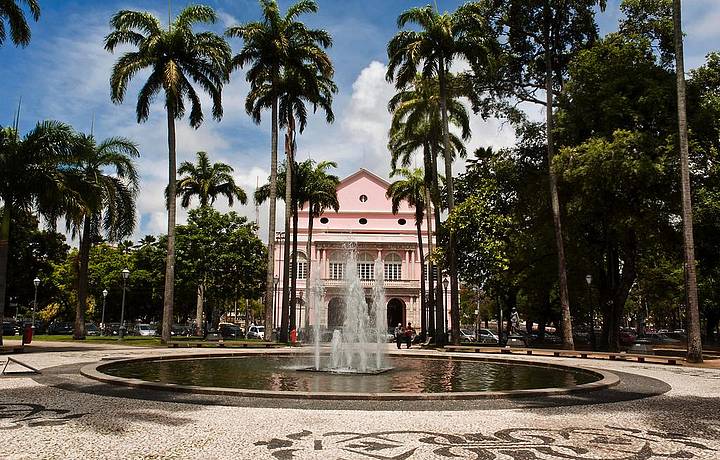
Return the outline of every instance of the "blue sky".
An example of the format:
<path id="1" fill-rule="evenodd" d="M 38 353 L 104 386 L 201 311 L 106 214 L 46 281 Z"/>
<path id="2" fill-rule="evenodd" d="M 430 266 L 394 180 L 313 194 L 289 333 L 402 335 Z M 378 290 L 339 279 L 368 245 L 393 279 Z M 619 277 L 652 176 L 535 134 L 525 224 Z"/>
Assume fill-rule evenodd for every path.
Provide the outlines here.
<path id="1" fill-rule="evenodd" d="M 31 45 L 22 50 L 6 45 L 0 49 L 0 125 L 10 125 L 20 96 L 22 97 L 21 130 L 26 132 L 37 120 L 56 119 L 69 123 L 79 130 L 88 133 L 94 116 L 96 137 L 123 136 L 133 139 L 141 146 L 139 165 L 142 177 L 142 189 L 139 199 L 139 224 L 135 238 L 148 233 L 161 233 L 167 227 L 162 192 L 167 180 L 167 147 L 164 111 L 160 103 L 155 104 L 148 121 L 140 126 L 135 122 L 134 99 L 145 74 L 139 74 L 130 87 L 124 105 L 110 103 L 109 74 L 116 56 L 103 51 L 103 37 L 109 32 L 108 19 L 119 9 L 150 10 L 166 21 L 168 0 L 40 0 L 43 10 L 40 22 L 32 25 L 33 35 Z M 339 162 L 338 175 L 346 176 L 363 166 L 385 177 L 390 173 L 385 146 L 389 117 L 385 107 L 394 90 L 384 80 L 387 41 L 396 33 L 395 20 L 401 11 L 411 6 L 427 4 L 427 0 L 319 0 L 320 12 L 305 19 L 308 24 L 330 30 L 335 43 L 330 53 L 336 67 L 336 80 L 339 90 L 334 106 L 337 121 L 328 127 L 321 117 L 314 117 L 299 141 L 299 158 L 331 159 Z M 210 118 L 208 105 L 206 121 L 198 131 L 190 128 L 185 120 L 178 123 L 178 161 L 193 159 L 195 151 L 208 151 L 212 160 L 227 162 L 235 168 L 237 181 L 250 193 L 258 180 L 263 183 L 269 172 L 269 123 L 253 124 L 243 110 L 248 86 L 241 71 L 237 72 L 224 92 L 225 117 L 218 123 Z M 684 17 L 687 67 L 691 68 L 702 64 L 705 53 L 720 48 L 720 0 L 684 0 Z M 220 20 L 215 28 L 219 33 L 227 26 L 259 18 L 257 0 L 206 0 L 219 12 Z M 508 146 L 515 140 L 512 130 L 500 121 L 475 119 L 469 150 L 481 145 Z M 615 30 L 620 16 L 617 0 L 610 0 L 607 11 L 597 17 L 603 34 Z M 460 1 L 438 0 L 440 10 L 453 10 Z M 254 206 L 236 206 L 237 211 L 254 219 Z M 174 12 L 191 2 L 172 0 Z M 262 208 L 260 222 L 263 230 L 267 221 L 267 210 Z M 237 52 L 241 42 L 233 40 L 232 45 Z M 184 221 L 185 213 L 180 209 L 179 220 Z M 284 9 L 290 2 L 281 0 Z"/>

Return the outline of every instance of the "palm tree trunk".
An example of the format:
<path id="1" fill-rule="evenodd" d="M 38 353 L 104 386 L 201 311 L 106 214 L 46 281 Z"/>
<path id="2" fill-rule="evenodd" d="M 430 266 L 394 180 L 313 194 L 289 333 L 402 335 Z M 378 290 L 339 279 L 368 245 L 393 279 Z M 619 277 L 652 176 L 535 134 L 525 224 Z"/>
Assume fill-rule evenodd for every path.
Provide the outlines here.
<path id="1" fill-rule="evenodd" d="M 449 134 L 449 124 L 446 103 L 447 91 L 445 62 L 441 58 L 440 66 L 438 74 L 440 87 L 440 105 L 442 121 L 444 148 L 444 157 L 448 203 L 448 211 L 451 212 L 454 208 L 454 181 L 452 173 L 452 155 Z M 460 327 L 459 292 L 457 266 L 457 257 L 455 245 L 455 236 L 453 232 L 449 232 L 449 240 L 447 254 L 451 290 L 450 301 L 452 343 L 459 346 L 460 340 Z"/>
<path id="2" fill-rule="evenodd" d="M 559 197 L 557 185 L 557 177 L 553 170 L 552 166 L 554 155 L 554 130 L 553 107 L 553 85 L 552 78 L 553 72 L 551 43 L 550 34 L 551 18 L 549 0 L 546 0 L 544 8 L 545 13 L 544 28 L 544 39 L 546 71 L 545 79 L 546 91 L 546 130 L 550 193 L 554 228 L 558 257 L 559 293 L 561 308 L 561 324 L 563 348 L 571 350 L 575 348 L 572 333 L 572 325 L 569 301 L 567 276 Z"/>
<path id="3" fill-rule="evenodd" d="M 424 339 L 427 333 L 427 320 L 426 316 L 427 312 L 426 289 L 426 285 L 424 277 L 421 277 L 420 283 L 421 291 L 421 337 Z M 422 224 L 423 216 L 416 211 L 416 225 L 420 263 L 423 268 L 425 265 L 425 257 L 423 248 L 422 229 L 421 230 Z"/>
<path id="4" fill-rule="evenodd" d="M 686 113 L 686 86 L 684 72 L 684 55 L 682 31 L 681 6 L 681 0 L 673 0 L 673 6 L 677 91 L 680 154 L 682 197 L 683 231 L 684 243 L 684 259 L 687 307 L 687 327 L 688 331 L 687 352 L 687 362 L 698 363 L 703 361 L 698 299 L 695 257 L 694 252 L 693 217 L 689 171 L 689 160 L 688 131 Z"/>
<path id="5" fill-rule="evenodd" d="M 308 203 L 308 233 L 306 249 L 307 263 L 306 288 L 306 297 L 307 299 L 305 311 L 305 333 L 307 338 L 309 333 L 308 329 L 309 323 L 309 307 L 319 308 L 319 305 L 310 305 L 310 299 L 312 299 L 309 291 L 311 286 L 310 286 L 309 282 L 312 272 L 312 239 L 314 219 L 313 208 L 313 203 L 311 199 Z M 322 299 L 314 299 L 319 301 Z"/>
<path id="6" fill-rule="evenodd" d="M 287 342 L 288 340 L 290 290 L 290 268 L 291 262 L 290 247 L 291 243 L 290 234 L 290 221 L 292 206 L 292 171 L 293 167 L 291 131 L 289 127 L 285 138 L 286 161 L 285 201 L 284 238 L 283 278 L 282 313 L 280 337 L 280 342 Z"/>
<path id="7" fill-rule="evenodd" d="M 165 277 L 163 319 L 162 327 L 161 342 L 165 344 L 169 342 L 171 338 L 171 330 L 173 322 L 174 291 L 175 255 L 175 235 L 176 213 L 176 144 L 175 121 L 175 111 L 170 105 L 167 109 L 168 137 L 169 158 L 168 181 L 168 220 L 167 251 Z"/>
<path id="8" fill-rule="evenodd" d="M 291 278 L 291 294 L 290 330 L 297 329 L 297 300 L 296 296 L 297 280 L 297 252 L 298 240 L 297 242 L 298 231 L 297 227 L 298 223 L 298 213 L 297 204 L 293 198 L 292 220 L 293 224 L 292 229 L 292 255 Z"/>
<path id="9" fill-rule="evenodd" d="M 278 134 L 278 101 L 276 95 L 273 100 L 271 114 L 271 163 L 269 195 L 269 219 L 268 232 L 266 286 L 264 307 L 265 341 L 271 341 L 272 331 L 275 326 L 273 323 L 275 289 L 274 278 L 276 215 L 277 185 L 277 156 Z"/>
<path id="10" fill-rule="evenodd" d="M 78 340 L 85 340 L 85 318 L 84 314 L 87 307 L 88 279 L 88 268 L 91 245 L 91 218 L 90 214 L 86 214 L 83 219 L 83 229 L 80 238 L 78 257 L 78 269 L 77 302 L 76 306 L 73 339 Z"/>
<path id="11" fill-rule="evenodd" d="M 4 318 L 7 289 L 7 270 L 9 251 L 9 237 L 11 221 L 10 208 L 9 200 L 5 200 L 5 204 L 2 213 L 0 224 L 0 324 Z M 0 327 L 0 345 L 3 345 L 3 334 L 2 327 Z"/>
<path id="12" fill-rule="evenodd" d="M 446 316 L 444 308 L 445 300 L 443 290 L 442 279 L 440 267 L 430 263 L 430 276 L 432 284 L 433 271 L 437 270 L 437 282 L 435 285 L 435 304 L 436 322 L 435 327 L 436 331 L 435 338 L 435 345 L 440 347 L 445 345 L 447 340 L 445 325 L 445 320 Z M 435 211 L 434 215 L 435 223 L 435 244 L 438 248 L 440 244 L 438 230 L 441 224 L 440 219 L 440 214 L 442 207 L 440 203 L 439 182 L 437 171 L 437 152 L 432 151 L 432 170 L 433 190 L 435 205 Z"/>
<path id="13" fill-rule="evenodd" d="M 423 159 L 425 172 L 424 176 L 425 182 L 426 219 L 427 231 L 428 255 L 431 255 L 433 251 L 432 234 L 432 214 L 434 210 L 434 206 L 431 193 L 433 183 L 431 171 L 432 171 L 432 164 L 431 153 L 429 145 L 425 143 L 423 149 Z M 434 283 L 431 276 L 427 277 L 428 282 L 427 293 L 428 325 L 427 328 L 430 335 L 435 337 L 435 304 Z M 422 270 L 423 277 L 427 274 L 428 268 L 423 263 Z"/>
<path id="14" fill-rule="evenodd" d="M 203 323 L 204 301 L 204 293 L 205 289 L 204 284 L 204 278 L 203 282 L 199 283 L 197 287 L 196 308 L 196 325 L 197 323 L 196 331 L 196 335 L 201 336 L 203 335 Z"/>

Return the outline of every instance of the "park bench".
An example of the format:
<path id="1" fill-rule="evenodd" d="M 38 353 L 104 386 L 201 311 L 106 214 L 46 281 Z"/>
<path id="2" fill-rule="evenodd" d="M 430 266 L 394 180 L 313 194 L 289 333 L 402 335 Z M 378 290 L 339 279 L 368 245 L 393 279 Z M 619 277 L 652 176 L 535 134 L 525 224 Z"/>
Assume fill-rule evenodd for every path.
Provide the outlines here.
<path id="1" fill-rule="evenodd" d="M 625 361 L 634 360 L 641 363 L 649 362 L 672 365 L 676 365 L 683 359 L 672 356 L 624 353 L 612 353 L 585 351 L 556 350 L 544 349 L 516 348 L 506 347 L 502 348 L 447 345 L 444 349 L 445 351 L 504 354 L 526 353 L 526 355 L 547 356 L 570 358 L 593 359 L 607 359 L 613 361 Z"/>

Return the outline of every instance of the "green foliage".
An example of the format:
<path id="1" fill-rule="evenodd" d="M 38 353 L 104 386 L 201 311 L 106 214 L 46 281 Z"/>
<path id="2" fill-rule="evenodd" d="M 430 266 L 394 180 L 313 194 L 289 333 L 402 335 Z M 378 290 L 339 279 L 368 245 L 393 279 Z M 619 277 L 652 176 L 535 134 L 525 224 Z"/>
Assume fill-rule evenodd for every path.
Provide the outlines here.
<path id="1" fill-rule="evenodd" d="M 10 29 L 9 31 L 11 40 L 15 45 L 24 47 L 29 44 L 31 37 L 31 31 L 24 13 L 17 0 L 7 0 L 0 3 L 0 46 L 3 45 L 7 37 L 5 22 L 9 25 Z M 20 3 L 24 3 L 30 11 L 32 19 L 37 22 L 40 16 L 40 8 L 38 0 L 21 0 Z"/>
<path id="2" fill-rule="evenodd" d="M 140 70 L 147 69 L 151 71 L 138 96 L 136 111 L 138 123 L 147 120 L 153 98 L 160 92 L 164 93 L 165 105 L 175 119 L 180 119 L 186 112 L 186 100 L 190 103 L 190 125 L 196 128 L 204 121 L 200 98 L 191 81 L 208 93 L 212 101 L 212 111 L 214 119 L 221 120 L 223 112 L 221 97 L 222 86 L 229 80 L 231 49 L 223 38 L 211 32 L 195 32 L 192 27 L 198 23 L 215 23 L 216 15 L 212 8 L 202 5 L 191 5 L 182 10 L 166 30 L 157 18 L 148 12 L 125 10 L 117 12 L 110 21 L 112 32 L 105 37 L 105 49 L 111 52 L 123 45 L 129 45 L 137 49 L 123 54 L 113 67 L 111 78 L 112 101 L 122 104 L 130 81 Z"/>
<path id="3" fill-rule="evenodd" d="M 177 195 L 182 197 L 181 206 L 185 208 L 189 208 L 192 197 L 196 196 L 201 206 L 211 206 L 219 195 L 225 196 L 232 207 L 236 198 L 242 204 L 246 204 L 247 198 L 245 191 L 235 184 L 232 167 L 222 162 L 210 163 L 207 152 L 197 152 L 197 163 L 185 162 L 181 163 L 177 173 L 181 175 L 177 182 Z"/>

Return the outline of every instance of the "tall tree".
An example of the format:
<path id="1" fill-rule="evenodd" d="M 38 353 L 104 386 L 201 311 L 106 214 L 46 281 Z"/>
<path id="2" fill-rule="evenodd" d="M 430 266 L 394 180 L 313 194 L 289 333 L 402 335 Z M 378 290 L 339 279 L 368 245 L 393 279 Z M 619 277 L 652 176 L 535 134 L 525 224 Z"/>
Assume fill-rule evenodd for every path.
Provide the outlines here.
<path id="1" fill-rule="evenodd" d="M 0 201 L 2 205 L 2 213 L 0 217 L 0 318 L 4 318 L 7 295 L 7 272 L 10 232 L 15 213 L 35 209 L 50 219 L 58 217 L 58 210 L 73 202 L 75 195 L 64 188 L 65 180 L 63 172 L 57 165 L 70 157 L 74 133 L 68 125 L 52 121 L 41 122 L 21 139 L 17 126 L 0 128 Z M 0 345 L 2 342 L 2 334 L 0 330 Z"/>
<path id="2" fill-rule="evenodd" d="M 151 102 L 158 93 L 163 92 L 167 118 L 169 163 L 168 174 L 168 221 L 167 250 L 162 333 L 162 342 L 168 342 L 173 321 L 176 205 L 176 143 L 175 122 L 185 114 L 187 100 L 190 104 L 189 124 L 196 129 L 200 126 L 204 118 L 199 95 L 191 81 L 209 95 L 212 101 L 212 111 L 214 119 L 221 120 L 223 113 L 221 94 L 223 86 L 229 79 L 231 49 L 223 38 L 212 32 L 194 32 L 193 27 L 199 23 L 214 23 L 217 17 L 213 9 L 202 5 L 191 5 L 182 10 L 168 26 L 168 30 L 162 28 L 161 21 L 150 13 L 127 10 L 118 11 L 109 22 L 113 30 L 105 39 L 105 48 L 112 53 L 119 45 L 131 45 L 138 50 L 125 53 L 120 57 L 113 68 L 111 79 L 111 98 L 114 103 L 123 103 L 129 81 L 141 70 L 150 69 L 150 75 L 139 93 L 136 109 L 138 123 L 148 120 Z"/>
<path id="3" fill-rule="evenodd" d="M 487 39 L 491 35 L 484 33 L 487 26 L 483 10 L 477 4 L 469 3 L 462 6 L 452 13 L 439 13 L 430 6 L 411 8 L 400 15 L 397 22 L 398 28 L 402 29 L 408 25 L 418 26 L 419 30 L 402 30 L 392 38 L 388 46 L 389 63 L 386 78 L 390 81 L 394 81 L 397 88 L 401 89 L 411 83 L 419 69 L 425 78 L 437 77 L 439 85 L 439 101 L 443 132 L 445 173 L 448 201 L 448 208 L 451 212 L 455 205 L 452 169 L 452 160 L 447 103 L 448 95 L 448 74 L 453 63 L 458 59 L 464 59 L 475 65 L 483 61 L 491 46 Z M 447 254 L 451 285 L 451 324 L 453 343 L 459 344 L 460 322 L 457 260 L 454 235 L 450 232 Z"/>
<path id="4" fill-rule="evenodd" d="M 182 176 L 178 179 L 177 195 L 182 197 L 180 205 L 184 208 L 188 208 L 193 197 L 197 197 L 201 207 L 212 206 L 218 195 L 225 196 L 232 207 L 236 198 L 242 204 L 246 204 L 247 196 L 243 189 L 236 185 L 232 174 L 234 170 L 230 165 L 221 162 L 211 163 L 206 152 L 196 152 L 197 162 L 194 164 L 188 161 L 182 162 L 177 172 Z M 196 315 L 197 335 L 202 334 L 202 325 L 205 285 L 202 278 L 197 287 Z"/>
<path id="5" fill-rule="evenodd" d="M 69 169 L 67 185 L 77 193 L 78 199 L 75 205 L 65 211 L 68 227 L 79 239 L 79 247 L 77 263 L 77 299 L 73 339 L 85 339 L 85 312 L 87 308 L 88 284 L 88 265 L 92 246 L 98 239 L 101 232 L 110 241 L 118 242 L 132 234 L 136 223 L 135 203 L 138 190 L 138 175 L 133 161 L 140 155 L 136 145 L 128 139 L 119 137 L 108 138 L 98 144 L 93 135 L 78 134 L 74 143 L 71 162 L 65 166 Z M 106 173 L 109 168 L 112 172 Z"/>
<path id="6" fill-rule="evenodd" d="M 413 207 L 415 212 L 415 223 L 418 241 L 419 254 L 421 266 L 425 268 L 425 255 L 423 246 L 422 229 L 423 219 L 428 208 L 426 183 L 424 170 L 418 168 L 411 170 L 404 168 L 394 170 L 391 174 L 391 177 L 395 177 L 400 176 L 400 178 L 392 183 L 385 194 L 391 201 L 393 214 L 397 214 L 403 201 L 407 202 L 409 206 Z M 427 323 L 426 314 L 427 310 L 425 277 L 423 276 L 420 283 L 421 291 L 421 336 L 425 337 L 427 330 Z"/>
<path id="7" fill-rule="evenodd" d="M 686 91 L 683 38 L 680 0 L 673 0 L 673 9 L 675 48 L 675 67 L 677 84 L 678 124 L 679 136 L 682 203 L 683 236 L 684 246 L 684 260 L 688 325 L 687 362 L 699 363 L 703 361 L 696 271 L 695 248 L 693 233 L 693 217 L 689 168 L 688 130 L 686 104 Z"/>
<path id="8" fill-rule="evenodd" d="M 391 153 L 391 165 L 394 170 L 399 162 L 405 167 L 409 167 L 416 152 L 422 151 L 427 195 L 426 202 L 432 204 L 437 211 L 446 207 L 441 203 L 437 165 L 437 157 L 445 152 L 444 133 L 440 112 L 438 79 L 417 75 L 411 84 L 404 87 L 389 101 L 388 108 L 393 114 L 389 136 L 388 147 Z M 460 136 L 450 132 L 451 155 L 453 159 L 458 155 L 463 157 L 467 154 L 462 141 L 470 138 L 469 116 L 465 107 L 457 98 L 466 93 L 464 80 L 448 73 L 448 90 L 447 107 L 449 123 L 460 129 Z M 430 329 L 436 343 L 442 343 L 446 334 L 435 333 L 435 324 L 440 325 L 444 324 L 443 295 L 441 282 L 436 283 L 437 293 L 433 288 L 433 276 L 428 276 L 430 297 L 428 308 L 436 314 L 430 322 Z M 440 212 L 427 212 L 428 228 L 432 228 L 431 220 L 434 215 L 436 229 L 440 229 Z M 438 267 L 431 263 L 429 267 L 429 273 L 435 273 Z M 439 233 L 435 232 L 436 246 L 440 248 Z M 429 235 L 429 254 L 433 252 L 431 239 Z"/>
<path id="9" fill-rule="evenodd" d="M 549 185 L 557 251 L 559 289 L 562 319 L 563 348 L 574 349 L 567 276 L 567 266 L 561 216 L 561 208 L 556 175 L 552 168 L 556 147 L 554 120 L 555 99 L 562 91 L 567 72 L 568 63 L 578 51 L 592 43 L 598 37 L 598 29 L 594 20 L 595 6 L 599 4 L 601 9 L 605 8 L 606 0 L 570 0 L 559 3 L 548 0 L 518 0 L 510 2 L 490 1 L 483 4 L 485 16 L 491 19 L 496 36 L 505 38 L 501 52 L 494 57 L 492 66 L 474 66 L 474 75 L 479 76 L 476 90 L 545 106 L 548 169 L 550 178 Z"/>
<path id="10" fill-rule="evenodd" d="M 31 31 L 24 13 L 18 3 L 25 4 L 28 8 L 33 19 L 37 22 L 39 19 L 41 11 L 37 0 L 4 0 L 0 2 L 0 46 L 3 45 L 7 37 L 5 22 L 10 26 L 10 38 L 15 45 L 24 47 L 29 44 L 31 37 Z"/>
<path id="11" fill-rule="evenodd" d="M 242 38 L 244 42 L 242 50 L 233 59 L 233 68 L 241 68 L 249 64 L 246 79 L 252 85 L 246 101 L 246 110 L 257 124 L 261 121 L 261 112 L 269 108 L 271 112 L 271 169 L 269 195 L 268 261 L 265 300 L 265 322 L 266 339 L 270 338 L 273 315 L 274 257 L 276 218 L 278 125 L 287 123 L 289 118 L 281 119 L 279 109 L 284 83 L 296 72 L 308 83 L 319 74 L 331 79 L 333 66 L 324 50 L 332 45 L 330 34 L 323 30 L 307 28 L 298 18 L 305 13 L 316 13 L 318 8 L 315 0 L 300 0 L 288 8 L 283 16 L 276 0 L 260 0 L 263 21 L 252 22 L 239 26 L 230 27 L 226 32 L 228 36 Z M 290 160 L 287 174 L 291 174 L 292 164 Z M 280 332 L 286 337 L 287 331 L 285 326 Z M 293 189 L 288 187 L 286 195 Z"/>
<path id="12" fill-rule="evenodd" d="M 337 188 L 340 182 L 339 177 L 328 173 L 328 169 L 337 167 L 336 162 L 324 161 L 316 163 L 311 158 L 298 165 L 298 171 L 306 171 L 305 177 L 298 181 L 302 186 L 298 188 L 298 205 L 301 210 L 307 205 L 308 213 L 308 232 L 306 249 L 307 265 L 307 279 L 312 275 L 312 243 L 314 219 L 322 214 L 327 210 L 332 209 L 338 213 L 340 206 L 337 196 Z M 309 308 L 319 308 L 319 305 L 307 305 L 305 323 L 306 330 L 309 324 Z"/>

